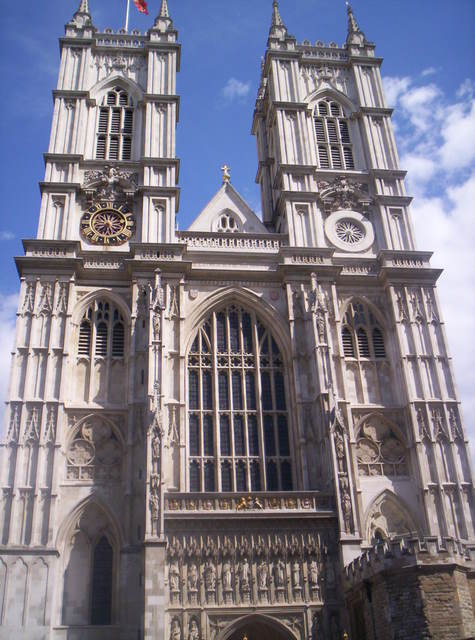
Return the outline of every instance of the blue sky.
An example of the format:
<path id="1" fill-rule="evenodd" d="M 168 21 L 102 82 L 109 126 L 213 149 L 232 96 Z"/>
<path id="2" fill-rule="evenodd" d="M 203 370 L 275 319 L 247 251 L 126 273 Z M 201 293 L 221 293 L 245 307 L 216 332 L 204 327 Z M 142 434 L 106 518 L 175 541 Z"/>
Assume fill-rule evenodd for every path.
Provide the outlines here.
<path id="1" fill-rule="evenodd" d="M 413 212 L 420 248 L 436 251 L 432 264 L 446 267 L 440 286 L 440 293 L 460 389 L 468 418 L 475 414 L 472 361 L 475 309 L 473 204 L 475 200 L 474 152 L 475 128 L 474 73 L 475 47 L 475 2 L 471 0 L 392 0 L 355 0 L 353 7 L 360 26 L 377 46 L 377 55 L 385 58 L 383 69 L 390 106 L 396 106 L 394 119 L 402 166 L 410 171 L 408 190 L 415 197 Z M 225 161 L 231 166 L 233 184 L 255 210 L 259 210 L 259 196 L 254 180 L 257 166 L 254 140 L 250 133 L 253 108 L 271 14 L 272 0 L 169 0 L 169 6 L 182 46 L 182 70 L 177 81 L 181 104 L 176 151 L 181 161 L 179 228 L 186 228 L 220 185 L 220 168 Z M 58 39 L 80 0 L 12 1 L 0 0 L 2 11 L 0 64 L 4 87 L 0 123 L 4 152 L 2 166 L 2 196 L 3 214 L 0 221 L 0 347 L 5 371 L 12 334 L 12 320 L 18 281 L 12 257 L 22 253 L 21 238 L 35 236 L 40 199 L 37 183 L 43 176 L 43 153 L 47 150 L 52 106 L 51 90 L 55 87 L 59 58 Z M 304 39 L 343 42 L 346 36 L 346 10 L 344 0 L 281 0 L 280 9 L 287 28 L 300 41 Z M 123 27 L 126 0 L 89 0 L 94 22 L 99 29 Z M 146 31 L 159 9 L 159 0 L 150 0 L 148 18 L 131 8 L 130 27 Z M 0 381 L 0 396 L 5 386 L 5 373 Z M 475 436 L 473 417 L 467 424 Z"/>

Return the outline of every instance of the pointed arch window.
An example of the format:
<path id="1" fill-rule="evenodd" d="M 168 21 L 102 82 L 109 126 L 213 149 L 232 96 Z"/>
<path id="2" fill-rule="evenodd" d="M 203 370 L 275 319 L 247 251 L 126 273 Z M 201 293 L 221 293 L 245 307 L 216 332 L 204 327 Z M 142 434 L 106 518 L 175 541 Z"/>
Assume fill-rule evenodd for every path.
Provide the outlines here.
<path id="1" fill-rule="evenodd" d="M 113 573 L 113 550 L 107 538 L 104 535 L 97 543 L 94 549 L 93 556 L 92 579 L 91 623 L 91 625 L 105 626 L 111 624 L 112 612 L 112 595 Z"/>
<path id="2" fill-rule="evenodd" d="M 97 128 L 96 151 L 96 159 L 119 160 L 131 160 L 134 117 L 134 110 L 132 100 L 128 93 L 121 87 L 117 86 L 107 92 L 99 109 Z"/>
<path id="3" fill-rule="evenodd" d="M 212 313 L 199 329 L 187 358 L 188 380 L 188 462 L 190 490 L 194 492 L 213 491 L 243 492 L 252 491 L 292 490 L 291 442 L 282 356 L 272 335 L 254 313 L 238 306 L 230 305 Z"/>
<path id="4" fill-rule="evenodd" d="M 386 359 L 386 351 L 383 331 L 374 315 L 367 305 L 361 302 L 354 302 L 349 305 L 345 315 L 342 330 L 342 341 L 344 358 L 371 359 Z"/>
<path id="5" fill-rule="evenodd" d="M 124 320 L 120 311 L 112 304 L 105 300 L 97 300 L 86 309 L 80 324 L 78 346 L 78 355 L 83 356 L 94 356 L 118 358 L 123 358 L 125 353 L 125 327 Z"/>
<path id="6" fill-rule="evenodd" d="M 348 121 L 345 117 L 342 107 L 338 102 L 328 99 L 322 99 L 317 104 L 314 111 L 314 124 L 316 137 L 319 167 L 322 169 L 340 169 L 353 170 L 355 167 L 349 129 Z"/>

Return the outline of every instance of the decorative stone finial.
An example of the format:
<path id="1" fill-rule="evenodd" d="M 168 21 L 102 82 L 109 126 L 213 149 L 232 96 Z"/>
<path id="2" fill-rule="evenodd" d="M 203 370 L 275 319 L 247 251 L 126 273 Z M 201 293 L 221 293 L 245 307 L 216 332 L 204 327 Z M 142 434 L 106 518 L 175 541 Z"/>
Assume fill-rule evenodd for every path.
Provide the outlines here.
<path id="1" fill-rule="evenodd" d="M 273 0 L 273 9 L 272 22 L 272 26 L 283 26 L 283 21 L 281 17 L 277 0 Z"/>
<path id="2" fill-rule="evenodd" d="M 71 21 L 70 24 L 79 28 L 83 28 L 92 25 L 92 19 L 90 13 L 88 0 L 80 0 L 80 4 Z"/>
<path id="3" fill-rule="evenodd" d="M 366 39 L 364 34 L 360 28 L 356 20 L 351 6 L 348 0 L 346 2 L 348 18 L 348 30 L 347 43 L 350 44 L 363 45 Z"/>
<path id="4" fill-rule="evenodd" d="M 162 0 L 161 5 L 159 16 L 162 17 L 169 18 L 169 12 L 168 7 L 167 0 Z"/>
<path id="5" fill-rule="evenodd" d="M 222 180 L 224 185 L 230 182 L 230 172 L 231 168 L 226 164 L 224 164 L 224 165 L 221 169 L 221 170 L 223 173 Z"/>

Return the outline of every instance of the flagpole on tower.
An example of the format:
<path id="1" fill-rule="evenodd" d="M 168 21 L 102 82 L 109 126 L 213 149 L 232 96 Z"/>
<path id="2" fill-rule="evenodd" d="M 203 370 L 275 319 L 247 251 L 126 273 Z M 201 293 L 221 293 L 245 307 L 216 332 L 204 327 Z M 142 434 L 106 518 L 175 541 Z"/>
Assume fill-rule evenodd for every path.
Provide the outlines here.
<path id="1" fill-rule="evenodd" d="M 130 1 L 131 0 L 127 0 L 126 16 L 125 25 L 125 31 L 128 32 L 129 17 Z"/>

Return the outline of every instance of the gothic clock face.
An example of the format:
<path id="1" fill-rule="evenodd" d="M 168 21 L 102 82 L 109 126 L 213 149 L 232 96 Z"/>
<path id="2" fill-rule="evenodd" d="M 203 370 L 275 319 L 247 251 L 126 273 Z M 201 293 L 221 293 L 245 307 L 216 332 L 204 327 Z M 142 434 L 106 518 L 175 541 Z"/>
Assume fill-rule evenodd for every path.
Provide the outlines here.
<path id="1" fill-rule="evenodd" d="M 135 223 L 133 215 L 127 210 L 126 206 L 119 203 L 104 202 L 102 203 L 96 203 L 92 206 L 83 214 L 80 225 L 82 234 L 88 241 L 95 244 L 110 245 L 119 245 L 128 241 L 134 233 Z"/>

